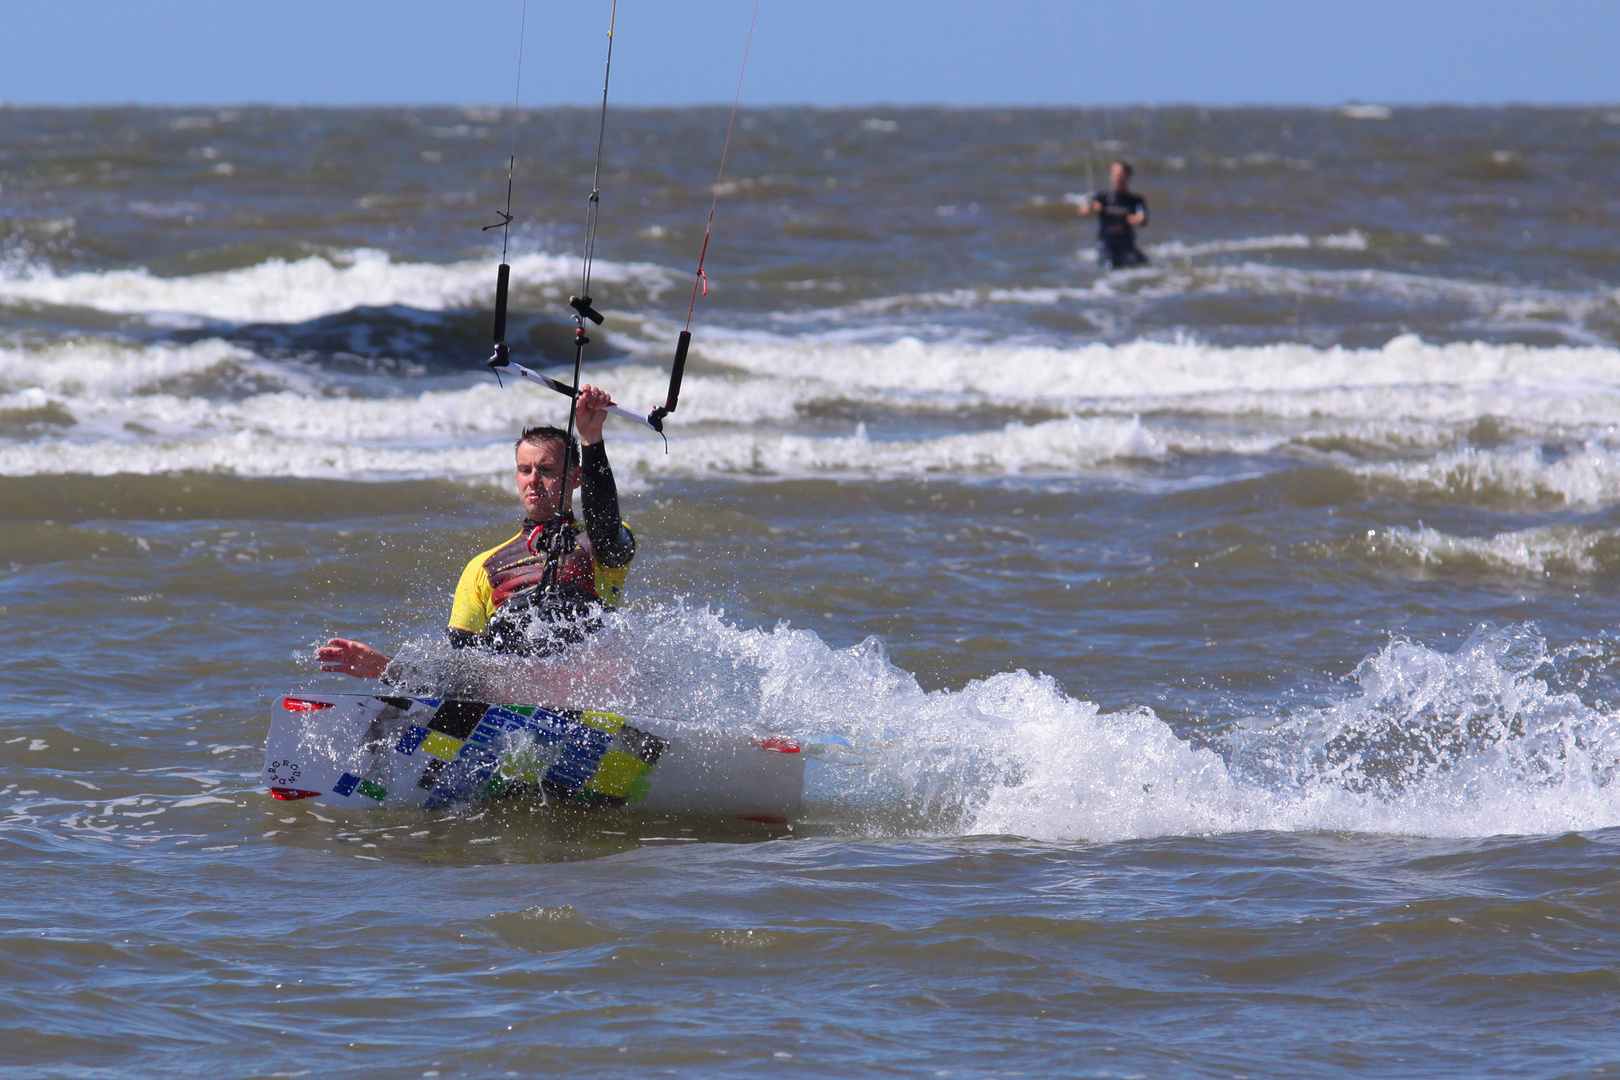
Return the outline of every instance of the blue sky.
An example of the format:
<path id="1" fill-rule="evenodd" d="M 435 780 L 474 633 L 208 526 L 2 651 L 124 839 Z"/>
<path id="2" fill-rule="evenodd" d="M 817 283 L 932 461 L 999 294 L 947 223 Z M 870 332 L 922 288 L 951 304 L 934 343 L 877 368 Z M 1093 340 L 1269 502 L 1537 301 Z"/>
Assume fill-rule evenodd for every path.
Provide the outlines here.
<path id="1" fill-rule="evenodd" d="M 763 0 L 744 98 L 749 104 L 1069 104 L 1147 102 L 1334 104 L 1346 101 L 1620 103 L 1620 0 L 1136 0 Z M 0 101 L 18 104 L 237 104 L 502 103 L 511 101 L 520 0 L 0 0 Z M 620 105 L 730 102 L 753 0 L 620 0 L 612 99 Z M 599 94 L 608 0 L 530 0 L 524 104 L 587 103 Z"/>

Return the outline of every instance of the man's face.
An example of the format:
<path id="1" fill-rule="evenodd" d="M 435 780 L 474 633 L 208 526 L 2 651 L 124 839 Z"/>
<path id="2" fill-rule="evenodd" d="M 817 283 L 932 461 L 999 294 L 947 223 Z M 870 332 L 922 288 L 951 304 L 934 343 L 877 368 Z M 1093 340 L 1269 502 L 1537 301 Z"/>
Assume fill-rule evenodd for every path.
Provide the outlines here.
<path id="1" fill-rule="evenodd" d="M 1127 191 L 1130 180 L 1130 173 L 1124 166 L 1118 163 L 1113 163 L 1110 168 L 1110 178 L 1112 186 L 1115 191 Z"/>
<path id="2" fill-rule="evenodd" d="M 556 513 L 561 495 L 564 458 L 562 447 L 553 440 L 540 444 L 524 442 L 516 448 L 516 479 L 518 491 L 526 516 L 532 520 L 544 522 Z M 576 468 L 570 486 L 578 488 L 579 476 Z"/>

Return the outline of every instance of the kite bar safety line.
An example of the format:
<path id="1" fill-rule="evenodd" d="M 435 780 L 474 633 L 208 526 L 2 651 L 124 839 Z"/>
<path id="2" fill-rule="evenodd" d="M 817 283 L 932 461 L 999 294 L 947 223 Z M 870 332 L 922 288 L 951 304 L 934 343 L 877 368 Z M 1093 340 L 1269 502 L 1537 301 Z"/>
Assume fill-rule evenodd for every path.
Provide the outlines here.
<path id="1" fill-rule="evenodd" d="M 484 229 L 503 228 L 502 260 L 498 269 L 494 331 L 494 352 L 486 363 L 500 383 L 500 371 L 507 370 L 571 398 L 566 431 L 572 440 L 577 418 L 577 388 L 580 384 L 584 346 L 591 342 L 586 332 L 586 322 L 602 326 L 605 317 L 595 309 L 590 292 L 600 212 L 600 185 L 616 17 L 617 0 L 613 0 L 610 13 L 597 146 L 586 218 L 580 292 L 568 300 L 575 326 L 575 352 L 572 386 L 513 362 L 504 339 L 510 272 L 506 259 L 516 148 L 516 93 L 514 101 L 513 149 L 509 162 L 506 212 L 496 211 L 504 219 Z M 691 339 L 691 327 L 698 297 L 707 295 L 706 259 L 736 120 L 759 9 L 759 0 L 755 1 L 701 246 L 684 329 L 679 332 L 665 403 L 643 416 L 617 405 L 610 405 L 607 411 L 664 435 L 663 419 L 676 411 Z M 521 87 L 523 29 L 520 29 L 518 83 Z M 526 0 L 521 27 L 526 28 Z"/>
<path id="2" fill-rule="evenodd" d="M 706 224 L 685 326 L 679 333 L 671 371 L 671 377 L 665 404 L 654 409 L 647 418 L 648 424 L 661 433 L 663 418 L 676 411 L 683 374 L 691 339 L 690 329 L 700 288 L 702 295 L 707 296 L 708 284 L 704 267 L 720 190 L 739 104 L 759 8 L 759 0 L 755 0 L 734 99 L 711 201 L 711 207 Z"/>
<path id="3" fill-rule="evenodd" d="M 599 220 L 601 168 L 605 145 L 605 133 L 617 0 L 611 5 L 597 146 L 586 219 L 580 293 L 569 298 L 575 324 L 574 386 L 579 384 L 584 346 L 591 342 L 585 331 L 585 321 L 601 326 L 605 317 L 595 309 L 589 294 Z M 506 241 L 504 233 L 502 261 L 498 269 L 493 352 L 487 363 L 499 383 L 501 370 L 512 366 L 509 347 L 504 342 L 510 269 L 506 261 Z M 512 219 L 510 207 L 513 172 L 515 168 L 516 131 L 514 115 L 513 152 L 509 163 L 508 204 L 506 212 L 497 211 L 504 220 L 485 228 L 508 227 Z M 576 426 L 577 396 L 570 392 L 570 406 L 566 430 L 571 440 Z M 518 87 L 521 83 L 523 30 L 520 30 L 520 52 L 518 64 Z M 526 0 L 522 19 L 526 28 Z M 514 114 L 518 106 L 515 98 Z"/>
<path id="4" fill-rule="evenodd" d="M 570 528 L 572 487 L 567 481 L 581 463 L 574 449 L 578 399 L 584 347 L 591 341 L 585 331 L 586 319 L 599 326 L 605 318 L 593 308 L 589 290 L 599 216 L 601 175 L 617 3 L 611 4 L 597 147 L 587 213 L 580 294 L 569 299 L 575 324 L 575 350 L 572 387 L 508 362 L 508 366 L 518 367 L 520 376 L 526 375 L 569 397 L 569 408 L 564 446 L 563 476 L 556 509 L 551 522 L 537 527 L 528 542 L 531 552 L 544 532 L 547 554 L 538 588 L 544 594 L 558 590 L 564 557 L 576 546 L 575 530 Z"/>
<path id="5" fill-rule="evenodd" d="M 523 0 L 517 56 L 513 114 L 511 124 L 511 141 L 505 211 L 495 211 L 503 220 L 481 228 L 486 232 L 496 228 L 502 228 L 502 258 L 498 268 L 493 336 L 495 353 L 490 362 L 493 371 L 496 367 L 495 360 L 507 356 L 507 348 L 504 343 L 510 273 L 508 262 L 509 227 L 513 219 L 512 206 L 522 74 L 526 28 L 527 0 Z M 496 369 L 497 382 L 500 386 L 499 373 Z"/>

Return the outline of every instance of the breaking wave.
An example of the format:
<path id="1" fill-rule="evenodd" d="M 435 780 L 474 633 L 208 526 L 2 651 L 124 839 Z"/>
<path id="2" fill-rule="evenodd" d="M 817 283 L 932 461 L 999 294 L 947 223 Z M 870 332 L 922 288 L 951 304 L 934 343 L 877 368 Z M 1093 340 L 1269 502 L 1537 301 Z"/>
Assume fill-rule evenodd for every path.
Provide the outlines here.
<path id="1" fill-rule="evenodd" d="M 294 323 L 363 307 L 398 305 L 435 312 L 454 306 L 487 303 L 493 277 L 487 258 L 448 264 L 395 262 L 386 251 L 358 249 L 292 260 L 273 258 L 245 268 L 179 277 L 160 277 L 143 268 L 60 274 L 39 266 L 0 277 L 0 303 L 44 304 L 87 308 L 110 313 L 145 316 L 170 325 L 204 320 L 243 323 Z M 513 281 L 519 289 L 532 288 L 549 297 L 562 296 L 578 270 L 578 260 L 571 256 L 531 253 L 511 258 Z M 594 272 L 601 281 L 634 287 L 643 297 L 654 296 L 675 280 L 673 273 L 659 266 L 598 261 Z"/>
<path id="2" fill-rule="evenodd" d="M 1211 455 L 1323 454 L 1376 488 L 1435 498 L 1509 504 L 1600 506 L 1620 500 L 1620 460 L 1606 434 L 1620 417 L 1620 355 L 1611 350 L 1427 345 L 1405 338 L 1380 350 L 1218 349 L 1190 344 L 1010 350 L 993 361 L 985 351 L 904 341 L 879 348 L 721 342 L 707 367 L 688 376 L 671 452 L 645 434 L 620 425 L 614 435 L 614 458 L 630 483 L 668 475 L 795 477 L 824 475 L 967 476 L 1076 473 L 1120 462 L 1158 462 Z M 360 393 L 312 368 L 268 360 L 238 345 L 211 339 L 189 344 L 126 345 L 94 340 L 35 349 L 0 349 L 0 454 L 0 474 L 215 471 L 257 476 L 386 478 L 415 477 L 487 478 L 502 473 L 509 434 L 555 403 L 537 391 L 463 380 L 404 395 L 407 384 L 373 381 L 384 393 Z M 860 424 L 844 433 L 800 433 L 808 416 L 855 405 L 887 407 L 899 416 L 940 417 L 957 432 L 874 439 Z M 624 402 L 643 405 L 661 399 L 667 374 L 659 367 L 623 362 L 592 375 Z M 997 409 L 1028 418 L 991 423 Z M 980 430 L 959 430 L 978 411 Z M 801 364 L 819 375 L 794 377 Z"/>
<path id="3" fill-rule="evenodd" d="M 1471 447 L 1446 452 L 1422 461 L 1360 465 L 1354 470 L 1376 488 L 1443 500 L 1509 507 L 1598 507 L 1620 502 L 1620 457 L 1610 443 L 1593 440 L 1568 448 L 1560 446 L 1551 451 L 1541 446 L 1483 449 Z"/>
<path id="4" fill-rule="evenodd" d="M 1368 418 L 1387 416 L 1392 406 L 1418 418 L 1450 420 L 1522 412 L 1560 422 L 1578 417 L 1593 422 L 1620 420 L 1620 350 L 1596 347 L 1537 347 L 1477 343 L 1434 345 L 1405 334 L 1376 349 L 1320 348 L 1295 343 L 1240 348 L 1212 346 L 1194 341 L 1094 344 L 1068 348 L 927 342 L 913 337 L 877 345 L 841 341 L 754 336 L 704 343 L 704 355 L 718 363 L 758 376 L 820 380 L 853 389 L 884 392 L 923 408 L 935 400 L 942 409 L 982 404 L 1179 410 L 1317 415 L 1325 411 Z M 1322 395 L 1296 405 L 1298 394 Z"/>
<path id="5" fill-rule="evenodd" d="M 1487 537 L 1452 536 L 1427 526 L 1412 528 L 1398 526 L 1369 533 L 1365 543 L 1369 554 L 1375 557 L 1385 553 L 1402 562 L 1427 570 L 1474 572 L 1482 570 L 1517 576 L 1585 576 L 1620 572 L 1620 529 L 1556 525 L 1500 533 Z"/>
<path id="6" fill-rule="evenodd" d="M 633 487 L 668 477 L 797 478 L 823 476 L 964 477 L 1082 474 L 1132 463 L 1159 466 L 1223 455 L 1250 458 L 1282 455 L 1349 472 L 1378 492 L 1524 508 L 1608 505 L 1620 500 L 1620 348 L 1426 342 L 1410 334 L 1367 349 L 1283 344 L 1233 348 L 1188 340 L 1052 346 L 933 341 L 910 335 L 872 343 L 837 334 L 710 329 L 700 338 L 678 412 L 670 421 L 671 446 L 615 421 L 612 437 L 621 479 Z M 210 470 L 245 476 L 492 479 L 505 473 L 505 445 L 516 428 L 560 412 L 561 401 L 529 386 L 500 388 L 455 366 L 424 380 L 324 362 L 319 351 L 279 351 L 238 337 L 144 343 L 91 335 L 44 344 L 0 344 L 0 475 Z M 365 301 L 427 312 L 484 294 L 489 268 L 480 261 L 442 266 L 394 263 L 381 253 L 354 252 L 179 279 L 158 279 L 141 270 L 0 279 L 0 299 L 84 303 L 155 317 L 308 321 Z M 663 398 L 666 384 L 661 328 L 653 321 L 615 336 L 629 355 L 591 367 L 589 377 L 631 408 L 645 410 Z M 526 255 L 514 260 L 520 278 L 562 289 L 569 271 L 561 256 Z M 669 277 L 657 267 L 623 265 L 602 270 L 656 291 Z M 311 279 L 284 289 L 286 275 Z"/>

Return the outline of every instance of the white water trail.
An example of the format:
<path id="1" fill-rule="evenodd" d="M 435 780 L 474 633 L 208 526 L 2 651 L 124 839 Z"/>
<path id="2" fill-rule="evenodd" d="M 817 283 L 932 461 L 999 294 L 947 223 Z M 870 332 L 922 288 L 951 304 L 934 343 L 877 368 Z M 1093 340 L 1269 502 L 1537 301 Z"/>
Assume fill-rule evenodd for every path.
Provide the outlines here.
<path id="1" fill-rule="evenodd" d="M 623 614 L 561 665 L 613 675 L 588 687 L 602 708 L 715 723 L 763 734 L 791 734 L 809 744 L 808 818 L 838 831 L 882 835 L 1011 834 L 1041 839 L 1095 841 L 1253 831 L 1347 831 L 1426 836 L 1533 834 L 1620 826 L 1620 713 L 1580 691 L 1589 674 L 1614 662 L 1602 648 L 1582 645 L 1556 652 L 1530 628 L 1480 629 L 1452 653 L 1397 639 L 1364 661 L 1335 702 L 1205 724 L 1224 733 L 1199 743 L 1180 736 L 1145 706 L 1111 713 L 1026 670 L 1004 672 L 954 690 L 923 691 L 913 676 L 890 662 L 878 640 L 836 650 L 807 629 L 739 629 L 712 610 L 674 606 Z"/>

